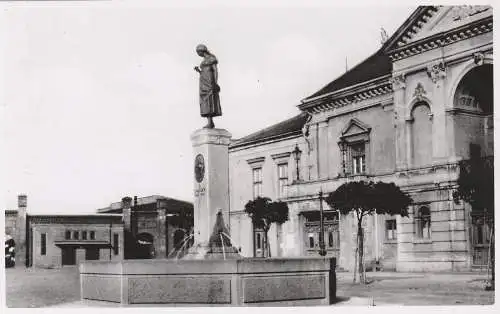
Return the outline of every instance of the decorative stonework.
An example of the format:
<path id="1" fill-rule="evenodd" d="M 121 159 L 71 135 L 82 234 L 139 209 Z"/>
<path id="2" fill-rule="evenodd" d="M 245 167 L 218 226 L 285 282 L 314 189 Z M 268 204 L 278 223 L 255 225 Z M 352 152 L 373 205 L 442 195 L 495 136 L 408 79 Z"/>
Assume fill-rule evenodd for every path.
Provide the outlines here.
<path id="1" fill-rule="evenodd" d="M 446 76 L 446 68 L 444 62 L 438 62 L 434 64 L 432 64 L 427 66 L 427 73 L 428 75 L 434 83 L 437 83 L 440 79 L 444 79 Z"/>
<path id="2" fill-rule="evenodd" d="M 477 52 L 473 54 L 473 57 L 475 64 L 479 65 L 483 65 L 485 57 L 484 53 L 480 52 Z"/>
<path id="3" fill-rule="evenodd" d="M 392 83 L 392 87 L 393 91 L 399 90 L 400 89 L 404 89 L 406 86 L 404 74 L 400 74 L 391 78 L 390 81 Z"/>
<path id="4" fill-rule="evenodd" d="M 414 91 L 413 96 L 414 97 L 418 100 L 421 101 L 426 93 L 426 92 L 422 84 L 420 83 L 418 83 Z"/>
<path id="5" fill-rule="evenodd" d="M 491 8 L 490 6 L 464 5 L 460 6 L 455 6 L 451 9 L 450 13 L 452 13 L 450 15 L 453 21 L 459 21 L 470 17 L 477 14 L 485 11 Z"/>

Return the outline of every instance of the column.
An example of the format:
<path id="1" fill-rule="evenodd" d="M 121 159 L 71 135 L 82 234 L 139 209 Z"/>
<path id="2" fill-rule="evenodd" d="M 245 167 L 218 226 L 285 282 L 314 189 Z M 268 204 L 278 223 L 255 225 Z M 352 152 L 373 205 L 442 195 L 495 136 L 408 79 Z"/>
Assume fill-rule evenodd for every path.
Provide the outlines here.
<path id="1" fill-rule="evenodd" d="M 328 121 L 323 121 L 318 124 L 318 147 L 317 154 L 319 155 L 317 168 L 318 174 L 318 179 L 327 179 L 329 176 L 329 165 L 328 154 L 330 149 L 328 143 Z"/>
<path id="2" fill-rule="evenodd" d="M 446 134 L 446 117 L 445 113 L 446 101 L 444 84 L 444 80 L 446 76 L 446 68 L 444 62 L 441 61 L 428 66 L 427 72 L 434 85 L 434 90 L 432 94 L 432 126 L 433 124 L 432 131 L 433 137 L 432 141 L 433 151 L 433 162 L 446 161 L 447 157 L 448 145 Z"/>
<path id="3" fill-rule="evenodd" d="M 166 213 L 166 208 L 157 208 L 157 224 L 156 222 L 157 229 L 157 239 L 155 239 L 154 243 L 156 255 L 155 258 L 167 258 L 167 236 Z"/>
<path id="4" fill-rule="evenodd" d="M 393 76 L 392 81 L 394 96 L 394 119 L 395 133 L 396 165 L 396 169 L 399 170 L 406 169 L 408 166 L 407 157 L 407 145 L 410 145 L 407 141 L 407 124 L 405 120 L 406 110 L 406 102 L 405 95 L 406 89 L 405 78 L 403 74 Z"/>

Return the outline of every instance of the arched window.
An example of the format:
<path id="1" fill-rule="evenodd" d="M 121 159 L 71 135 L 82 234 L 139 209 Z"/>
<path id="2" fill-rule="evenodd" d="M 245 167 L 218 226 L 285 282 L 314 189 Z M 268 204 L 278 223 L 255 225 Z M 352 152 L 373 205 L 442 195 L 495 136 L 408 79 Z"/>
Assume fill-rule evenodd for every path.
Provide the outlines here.
<path id="1" fill-rule="evenodd" d="M 416 237 L 420 239 L 431 239 L 431 215 L 430 208 L 427 206 L 421 206 L 417 211 L 416 216 L 415 214 L 416 233 Z"/>
<path id="2" fill-rule="evenodd" d="M 429 105 L 425 102 L 419 102 L 414 107 L 411 114 L 412 120 L 411 132 L 412 136 L 412 166 L 415 167 L 430 165 L 432 162 L 432 117 Z"/>

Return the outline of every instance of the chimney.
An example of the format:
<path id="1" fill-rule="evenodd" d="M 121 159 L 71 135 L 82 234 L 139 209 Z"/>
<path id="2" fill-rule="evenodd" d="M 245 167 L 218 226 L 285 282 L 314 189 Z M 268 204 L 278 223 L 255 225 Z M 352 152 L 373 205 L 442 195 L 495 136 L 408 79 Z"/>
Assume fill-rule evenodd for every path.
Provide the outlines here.
<path id="1" fill-rule="evenodd" d="M 133 205 L 134 207 L 137 206 L 138 202 L 138 197 L 136 196 L 134 196 L 134 201 Z"/>
<path id="2" fill-rule="evenodd" d="M 22 265 L 26 265 L 27 258 L 26 253 L 26 243 L 27 221 L 26 217 L 27 215 L 27 195 L 21 193 L 18 197 L 18 210 L 17 214 L 15 234 L 16 256 L 16 264 L 20 266 Z"/>
<path id="3" fill-rule="evenodd" d="M 134 235 L 132 229 L 132 217 L 131 206 L 132 198 L 127 196 L 122 198 L 122 210 L 124 234 L 125 239 L 124 242 L 124 258 L 126 259 L 130 258 L 134 240 Z"/>
<path id="4" fill-rule="evenodd" d="M 132 198 L 128 196 L 122 198 L 122 207 L 123 209 L 127 209 L 131 207 Z"/>
<path id="5" fill-rule="evenodd" d="M 23 194 L 19 194 L 21 195 L 18 195 L 18 208 L 22 208 L 26 209 L 27 205 L 27 195 Z"/>

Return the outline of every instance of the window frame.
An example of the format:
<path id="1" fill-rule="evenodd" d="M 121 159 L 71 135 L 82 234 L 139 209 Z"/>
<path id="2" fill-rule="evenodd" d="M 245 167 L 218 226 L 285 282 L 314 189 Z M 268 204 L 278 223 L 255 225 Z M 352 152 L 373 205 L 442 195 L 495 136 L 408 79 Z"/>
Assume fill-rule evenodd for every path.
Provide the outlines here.
<path id="1" fill-rule="evenodd" d="M 278 179 L 278 196 L 280 197 L 284 196 L 285 192 L 285 187 L 289 182 L 288 163 L 280 163 L 277 165 Z M 281 170 L 284 169 L 283 171 Z"/>
<path id="2" fill-rule="evenodd" d="M 340 175 L 345 177 L 350 176 L 356 176 L 367 175 L 370 170 L 370 138 L 371 128 L 354 117 L 346 125 L 342 131 L 338 143 L 340 151 L 341 168 Z M 362 148 L 361 151 L 354 149 L 357 147 Z"/>
<path id="3" fill-rule="evenodd" d="M 432 237 L 432 214 L 430 206 L 427 204 L 422 204 L 416 209 L 416 213 L 414 217 L 415 227 L 415 233 L 414 235 L 417 240 L 431 241 Z M 423 214 L 424 209 L 427 209 L 428 213 Z M 423 232 L 427 223 L 427 232 Z"/>
<path id="4" fill-rule="evenodd" d="M 395 219 L 386 219 L 385 222 L 385 240 L 388 242 L 393 242 L 397 241 L 397 220 Z M 389 227 L 393 227 L 394 228 L 389 228 Z"/>
<path id="5" fill-rule="evenodd" d="M 252 194 L 254 199 L 259 198 L 257 197 L 262 197 L 263 177 L 263 173 L 262 167 L 254 167 L 256 168 L 252 168 Z M 256 189 L 258 190 L 256 193 Z"/>

